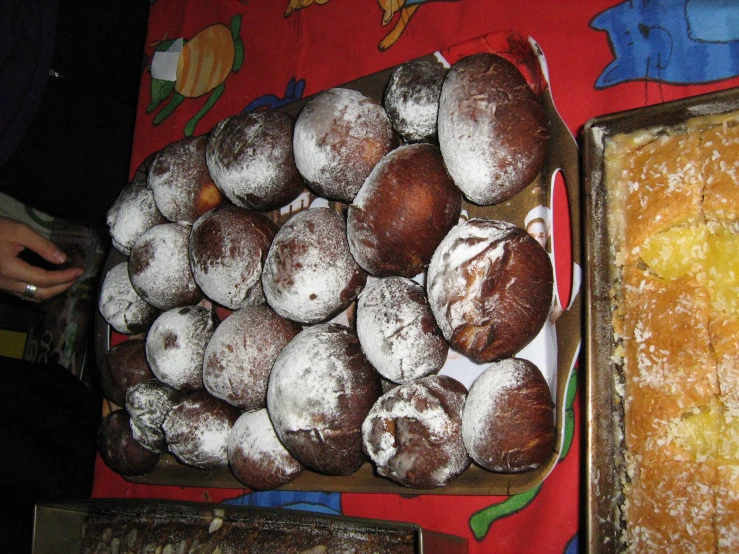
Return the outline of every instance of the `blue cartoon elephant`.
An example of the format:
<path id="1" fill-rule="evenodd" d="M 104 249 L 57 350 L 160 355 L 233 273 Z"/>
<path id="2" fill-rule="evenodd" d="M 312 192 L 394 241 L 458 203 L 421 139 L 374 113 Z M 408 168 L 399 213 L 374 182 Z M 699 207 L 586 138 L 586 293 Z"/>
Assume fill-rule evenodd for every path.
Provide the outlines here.
<path id="1" fill-rule="evenodd" d="M 615 59 L 607 66 L 596 82 L 596 88 L 605 88 L 627 81 L 646 79 L 674 84 L 694 84 L 718 81 L 739 75 L 739 3 L 735 0 L 628 0 L 601 12 L 589 23 L 593 29 L 607 31 Z"/>

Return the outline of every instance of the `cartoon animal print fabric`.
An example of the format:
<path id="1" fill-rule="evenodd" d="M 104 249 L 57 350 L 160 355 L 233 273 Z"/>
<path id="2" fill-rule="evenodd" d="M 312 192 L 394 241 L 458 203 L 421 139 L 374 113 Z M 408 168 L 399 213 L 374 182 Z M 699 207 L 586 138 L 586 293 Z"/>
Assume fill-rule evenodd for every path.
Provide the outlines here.
<path id="1" fill-rule="evenodd" d="M 596 88 L 606 88 L 623 82 L 646 79 L 674 84 L 707 83 L 739 75 L 739 4 L 734 0 L 630 0 L 616 5 L 598 14 L 590 23 L 594 29 L 607 32 L 615 59 L 606 67 L 595 84 Z"/>

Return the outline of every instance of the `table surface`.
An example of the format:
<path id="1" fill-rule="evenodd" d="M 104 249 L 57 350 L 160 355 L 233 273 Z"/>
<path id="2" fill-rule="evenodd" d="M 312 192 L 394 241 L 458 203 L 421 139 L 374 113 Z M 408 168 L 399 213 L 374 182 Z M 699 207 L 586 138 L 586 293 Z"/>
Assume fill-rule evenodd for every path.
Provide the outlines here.
<path id="1" fill-rule="evenodd" d="M 425 0 L 388 1 L 296 0 L 261 2 L 251 0 L 154 0 L 151 5 L 130 174 L 152 153 L 183 136 L 205 134 L 224 117 L 260 106 L 277 106 L 407 61 L 490 33 L 513 30 L 533 38 L 543 50 L 548 67 L 550 88 L 556 107 L 575 138 L 585 123 L 597 115 L 635 108 L 739 85 L 739 30 L 729 22 L 739 19 L 739 7 L 723 7 L 724 13 L 714 13 L 708 3 L 682 0 L 643 3 L 602 0 L 583 2 L 476 0 L 439 1 Z M 571 448 L 541 485 L 516 496 L 455 496 L 301 492 L 251 492 L 241 489 L 203 488 L 132 484 L 111 471 L 98 456 L 93 498 L 159 498 L 310 509 L 329 513 L 418 523 L 425 528 L 468 538 L 470 552 L 576 552 L 584 542 L 580 526 L 581 438 L 582 414 L 579 391 L 573 409 L 575 422 Z M 191 89 L 178 82 L 175 92 L 152 81 L 151 68 L 154 53 L 180 38 L 208 55 L 219 56 L 213 25 L 229 26 L 243 43 L 243 63 L 219 73 L 197 74 L 194 57 L 189 68 L 194 80 Z M 395 13 L 384 6 L 401 4 Z"/>

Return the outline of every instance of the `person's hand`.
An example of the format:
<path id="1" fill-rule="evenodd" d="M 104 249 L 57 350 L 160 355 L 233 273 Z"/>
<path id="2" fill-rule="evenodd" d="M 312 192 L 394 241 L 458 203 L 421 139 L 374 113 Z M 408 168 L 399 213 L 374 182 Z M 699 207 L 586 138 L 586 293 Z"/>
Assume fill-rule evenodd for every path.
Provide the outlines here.
<path id="1" fill-rule="evenodd" d="M 67 262 L 67 256 L 52 243 L 23 223 L 0 216 L 0 289 L 28 299 L 27 284 L 37 287 L 32 299 L 39 300 L 47 300 L 69 289 L 84 272 L 83 268 L 73 268 L 50 271 L 31 265 L 18 257 L 27 248 L 53 264 L 61 264 Z"/>

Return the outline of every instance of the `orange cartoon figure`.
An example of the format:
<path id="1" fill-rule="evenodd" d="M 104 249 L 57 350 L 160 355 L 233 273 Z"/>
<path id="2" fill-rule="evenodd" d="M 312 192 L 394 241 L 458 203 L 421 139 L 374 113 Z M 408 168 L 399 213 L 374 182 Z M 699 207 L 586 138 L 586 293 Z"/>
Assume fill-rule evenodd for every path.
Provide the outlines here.
<path id="1" fill-rule="evenodd" d="M 157 43 L 150 67 L 152 77 L 151 88 L 151 100 L 146 113 L 152 113 L 161 103 L 169 98 L 163 109 L 155 116 L 153 124 L 158 125 L 173 113 L 178 106 L 187 98 L 198 98 L 209 94 L 206 104 L 186 124 L 184 134 L 189 137 L 194 133 L 196 125 L 218 100 L 225 90 L 225 80 L 231 72 L 236 72 L 241 68 L 244 58 L 243 42 L 240 37 L 241 15 L 237 14 L 231 20 L 230 27 L 219 23 L 204 28 L 188 41 L 182 38 Z"/>
<path id="2" fill-rule="evenodd" d="M 313 4 L 322 5 L 327 4 L 329 0 L 289 0 L 288 5 L 285 12 L 284 17 L 288 17 L 294 12 L 307 7 Z"/>
<path id="3" fill-rule="evenodd" d="M 433 1 L 460 1 L 458 0 L 377 0 L 383 11 L 382 25 L 385 26 L 391 23 L 398 13 L 398 18 L 393 28 L 383 39 L 379 45 L 379 50 L 384 51 L 391 47 L 400 37 L 403 33 L 410 20 L 421 5 Z"/>

